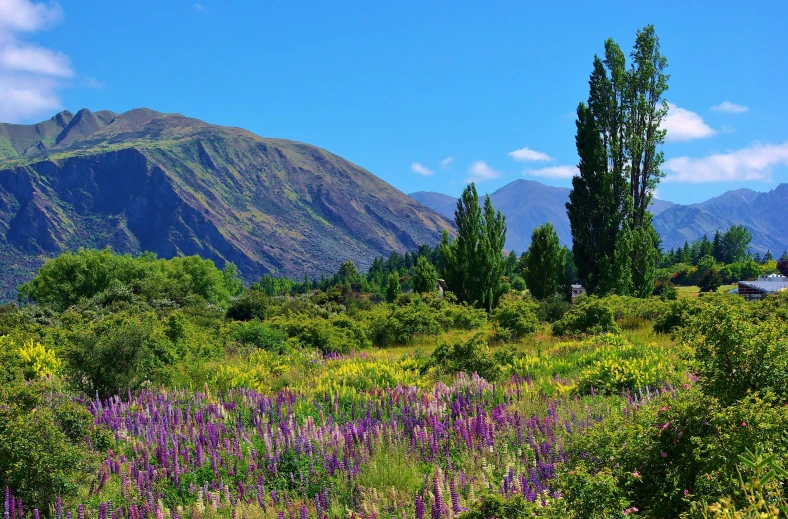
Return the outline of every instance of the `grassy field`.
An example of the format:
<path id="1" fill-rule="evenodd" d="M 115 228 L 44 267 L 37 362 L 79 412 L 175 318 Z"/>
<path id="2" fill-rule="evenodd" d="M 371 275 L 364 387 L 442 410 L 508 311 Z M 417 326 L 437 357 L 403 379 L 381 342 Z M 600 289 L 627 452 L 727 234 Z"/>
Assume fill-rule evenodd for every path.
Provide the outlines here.
<path id="1" fill-rule="evenodd" d="M 677 286 L 678 294 L 678 298 L 697 298 L 700 292 L 700 288 L 697 286 Z M 723 294 L 737 287 L 737 284 L 731 284 L 729 285 L 724 285 L 720 286 L 717 292 Z"/>

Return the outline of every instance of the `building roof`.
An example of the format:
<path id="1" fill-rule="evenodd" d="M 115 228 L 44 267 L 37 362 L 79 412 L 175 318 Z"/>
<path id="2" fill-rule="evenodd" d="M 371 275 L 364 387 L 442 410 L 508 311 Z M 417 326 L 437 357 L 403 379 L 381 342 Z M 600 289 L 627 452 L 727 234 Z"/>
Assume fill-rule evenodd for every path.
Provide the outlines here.
<path id="1" fill-rule="evenodd" d="M 762 292 L 775 293 L 784 290 L 788 290 L 788 279 L 784 278 L 762 278 L 756 281 L 740 281 L 739 284 Z"/>

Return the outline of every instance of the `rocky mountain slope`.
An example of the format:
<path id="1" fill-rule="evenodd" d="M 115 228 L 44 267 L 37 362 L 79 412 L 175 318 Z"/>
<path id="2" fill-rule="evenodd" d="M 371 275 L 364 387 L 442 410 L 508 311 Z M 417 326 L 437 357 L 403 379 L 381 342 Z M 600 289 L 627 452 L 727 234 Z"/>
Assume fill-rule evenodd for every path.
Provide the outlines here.
<path id="1" fill-rule="evenodd" d="M 452 222 L 418 203 L 365 170 L 318 147 L 286 140 L 261 138 L 245 130 L 212 125 L 180 115 L 139 109 L 118 115 L 108 111 L 94 112 L 84 109 L 74 115 L 65 111 L 38 125 L 1 125 L 0 132 L 0 269 L 5 275 L 0 295 L 9 295 L 13 286 L 32 272 L 47 257 L 80 247 L 111 247 L 118 252 L 154 251 L 162 257 L 197 254 L 214 260 L 220 267 L 227 261 L 235 262 L 247 282 L 265 273 L 299 276 L 334 272 L 341 262 L 351 259 L 364 269 L 374 257 L 438 242 L 443 228 L 452 228 Z"/>

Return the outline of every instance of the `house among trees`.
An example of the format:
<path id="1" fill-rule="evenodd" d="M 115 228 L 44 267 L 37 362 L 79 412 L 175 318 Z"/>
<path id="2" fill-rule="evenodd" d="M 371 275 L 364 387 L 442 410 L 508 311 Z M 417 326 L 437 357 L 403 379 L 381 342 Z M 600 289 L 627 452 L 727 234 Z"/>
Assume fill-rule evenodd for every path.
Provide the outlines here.
<path id="1" fill-rule="evenodd" d="M 571 296 L 573 304 L 575 300 L 578 296 L 586 294 L 586 290 L 585 289 L 582 285 L 578 284 L 575 284 L 571 285 Z"/>
<path id="2" fill-rule="evenodd" d="M 788 277 L 777 274 L 773 274 L 768 276 L 760 276 L 756 281 L 740 281 L 738 284 L 738 294 L 742 296 L 747 300 L 758 300 L 763 299 L 768 295 L 777 293 L 788 289 Z"/>

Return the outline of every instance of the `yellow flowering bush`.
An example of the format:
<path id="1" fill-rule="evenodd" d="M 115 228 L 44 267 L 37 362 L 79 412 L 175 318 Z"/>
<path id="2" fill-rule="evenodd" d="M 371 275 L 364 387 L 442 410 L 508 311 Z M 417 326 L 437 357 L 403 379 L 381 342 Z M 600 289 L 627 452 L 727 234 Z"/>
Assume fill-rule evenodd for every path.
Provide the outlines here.
<path id="1" fill-rule="evenodd" d="M 53 350 L 47 349 L 39 343 L 30 340 L 24 344 L 24 346 L 18 350 L 19 355 L 26 379 L 35 379 L 55 375 L 61 366 L 61 362 L 56 356 Z"/>

